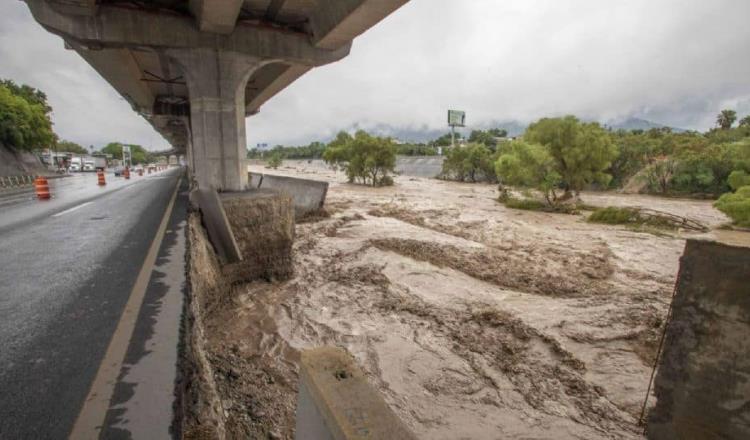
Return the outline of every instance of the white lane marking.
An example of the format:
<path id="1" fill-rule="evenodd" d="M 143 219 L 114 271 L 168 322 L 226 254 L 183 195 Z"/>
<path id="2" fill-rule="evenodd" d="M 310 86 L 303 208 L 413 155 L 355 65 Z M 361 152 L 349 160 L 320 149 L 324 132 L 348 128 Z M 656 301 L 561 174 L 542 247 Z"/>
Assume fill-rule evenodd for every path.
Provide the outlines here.
<path id="1" fill-rule="evenodd" d="M 181 178 L 178 178 L 173 193 L 164 213 L 160 224 L 147 253 L 116 327 L 89 391 L 68 439 L 99 439 L 101 432 L 118 377 L 121 371 L 127 349 L 129 345 L 152 273 L 154 269 L 157 256 L 162 243 L 181 183 Z"/>
<path id="2" fill-rule="evenodd" d="M 63 211 L 56 214 L 52 215 L 52 217 L 58 217 L 69 213 L 77 210 L 93 203 L 91 200 L 90 202 L 86 202 L 69 209 Z"/>

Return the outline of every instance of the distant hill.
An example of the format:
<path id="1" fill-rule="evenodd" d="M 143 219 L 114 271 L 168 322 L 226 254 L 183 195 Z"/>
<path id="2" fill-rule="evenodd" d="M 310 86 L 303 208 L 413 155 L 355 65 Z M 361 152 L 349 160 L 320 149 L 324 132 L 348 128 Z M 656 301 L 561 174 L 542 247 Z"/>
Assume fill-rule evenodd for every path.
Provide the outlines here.
<path id="1" fill-rule="evenodd" d="M 427 143 L 451 131 L 448 127 L 440 128 L 434 128 L 426 125 L 416 126 L 395 126 L 383 123 L 376 124 L 353 124 L 343 130 L 352 133 L 360 129 L 379 136 L 393 137 L 405 142 L 420 143 Z M 463 137 L 468 137 L 471 131 L 475 129 L 485 130 L 495 128 L 505 129 L 510 137 L 521 136 L 529 125 L 520 121 L 505 121 L 488 121 L 465 127 L 457 130 L 457 134 Z M 609 120 L 602 125 L 616 130 L 621 129 L 628 130 L 633 130 L 637 129 L 646 130 L 668 126 L 644 119 L 629 117 L 629 118 Z M 334 137 L 332 135 L 328 137 L 322 136 L 320 140 L 327 143 Z M 669 127 L 675 132 L 685 132 L 682 128 Z"/>
<path id="2" fill-rule="evenodd" d="M 671 128 L 673 132 L 685 132 L 686 130 L 657 123 L 643 119 L 632 117 L 618 120 L 611 120 L 605 123 L 606 126 L 616 130 L 622 129 L 627 130 L 647 130 L 655 128 L 662 128 L 664 127 Z"/>

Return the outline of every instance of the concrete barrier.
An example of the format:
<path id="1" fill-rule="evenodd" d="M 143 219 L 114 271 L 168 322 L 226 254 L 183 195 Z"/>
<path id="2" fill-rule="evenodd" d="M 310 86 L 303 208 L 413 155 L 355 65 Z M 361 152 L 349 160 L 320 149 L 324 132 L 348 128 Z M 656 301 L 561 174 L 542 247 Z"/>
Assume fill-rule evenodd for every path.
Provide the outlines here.
<path id="1" fill-rule="evenodd" d="M 360 439 L 383 440 L 408 440 L 416 438 L 386 404 L 382 397 L 367 381 L 363 373 L 355 363 L 353 357 L 341 348 L 323 347 L 315 349 L 303 351 L 301 356 L 299 389 L 295 435 L 295 440 L 345 440 Z"/>
<path id="2" fill-rule="evenodd" d="M 750 439 L 750 324 L 750 248 L 732 246 L 711 242 L 688 240 L 681 262 L 676 294 L 672 304 L 672 318 L 668 325 L 661 361 L 655 383 L 656 405 L 649 415 L 647 434 L 649 439 Z"/>
<path id="3" fill-rule="evenodd" d="M 292 199 L 296 217 L 301 218 L 308 214 L 316 212 L 323 208 L 329 185 L 329 182 L 267 174 L 249 172 L 248 176 L 251 188 L 256 188 L 273 190 L 288 194 Z M 251 186 L 257 183 L 258 187 Z"/>

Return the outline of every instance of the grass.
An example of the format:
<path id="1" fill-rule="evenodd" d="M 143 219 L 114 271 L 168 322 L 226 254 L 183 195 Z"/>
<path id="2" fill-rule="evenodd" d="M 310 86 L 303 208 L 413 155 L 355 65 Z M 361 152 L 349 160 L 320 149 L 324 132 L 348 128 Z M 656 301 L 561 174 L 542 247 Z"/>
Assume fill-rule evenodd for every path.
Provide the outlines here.
<path id="1" fill-rule="evenodd" d="M 626 225 L 635 230 L 649 230 L 648 232 L 653 228 L 668 229 L 675 229 L 674 221 L 666 217 L 655 215 L 644 216 L 639 208 L 617 207 L 606 207 L 597 209 L 588 217 L 587 221 L 593 223 L 616 225 Z"/>
<path id="2" fill-rule="evenodd" d="M 551 205 L 542 200 L 528 197 L 518 198 L 508 195 L 501 195 L 498 201 L 507 207 L 513 209 L 546 212 L 553 213 L 574 214 L 578 214 L 581 208 L 579 205 L 565 204 L 553 204 Z"/>

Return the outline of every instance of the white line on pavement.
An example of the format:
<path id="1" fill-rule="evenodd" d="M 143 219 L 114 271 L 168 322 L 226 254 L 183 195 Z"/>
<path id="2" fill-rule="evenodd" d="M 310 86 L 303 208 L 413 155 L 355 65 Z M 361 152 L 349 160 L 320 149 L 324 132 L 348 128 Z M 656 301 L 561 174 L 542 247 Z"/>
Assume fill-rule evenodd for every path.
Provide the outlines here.
<path id="1" fill-rule="evenodd" d="M 91 202 L 86 202 L 69 209 L 60 212 L 56 214 L 52 215 L 52 217 L 58 217 L 69 213 L 75 211 L 88 205 L 94 203 L 90 201 Z"/>

